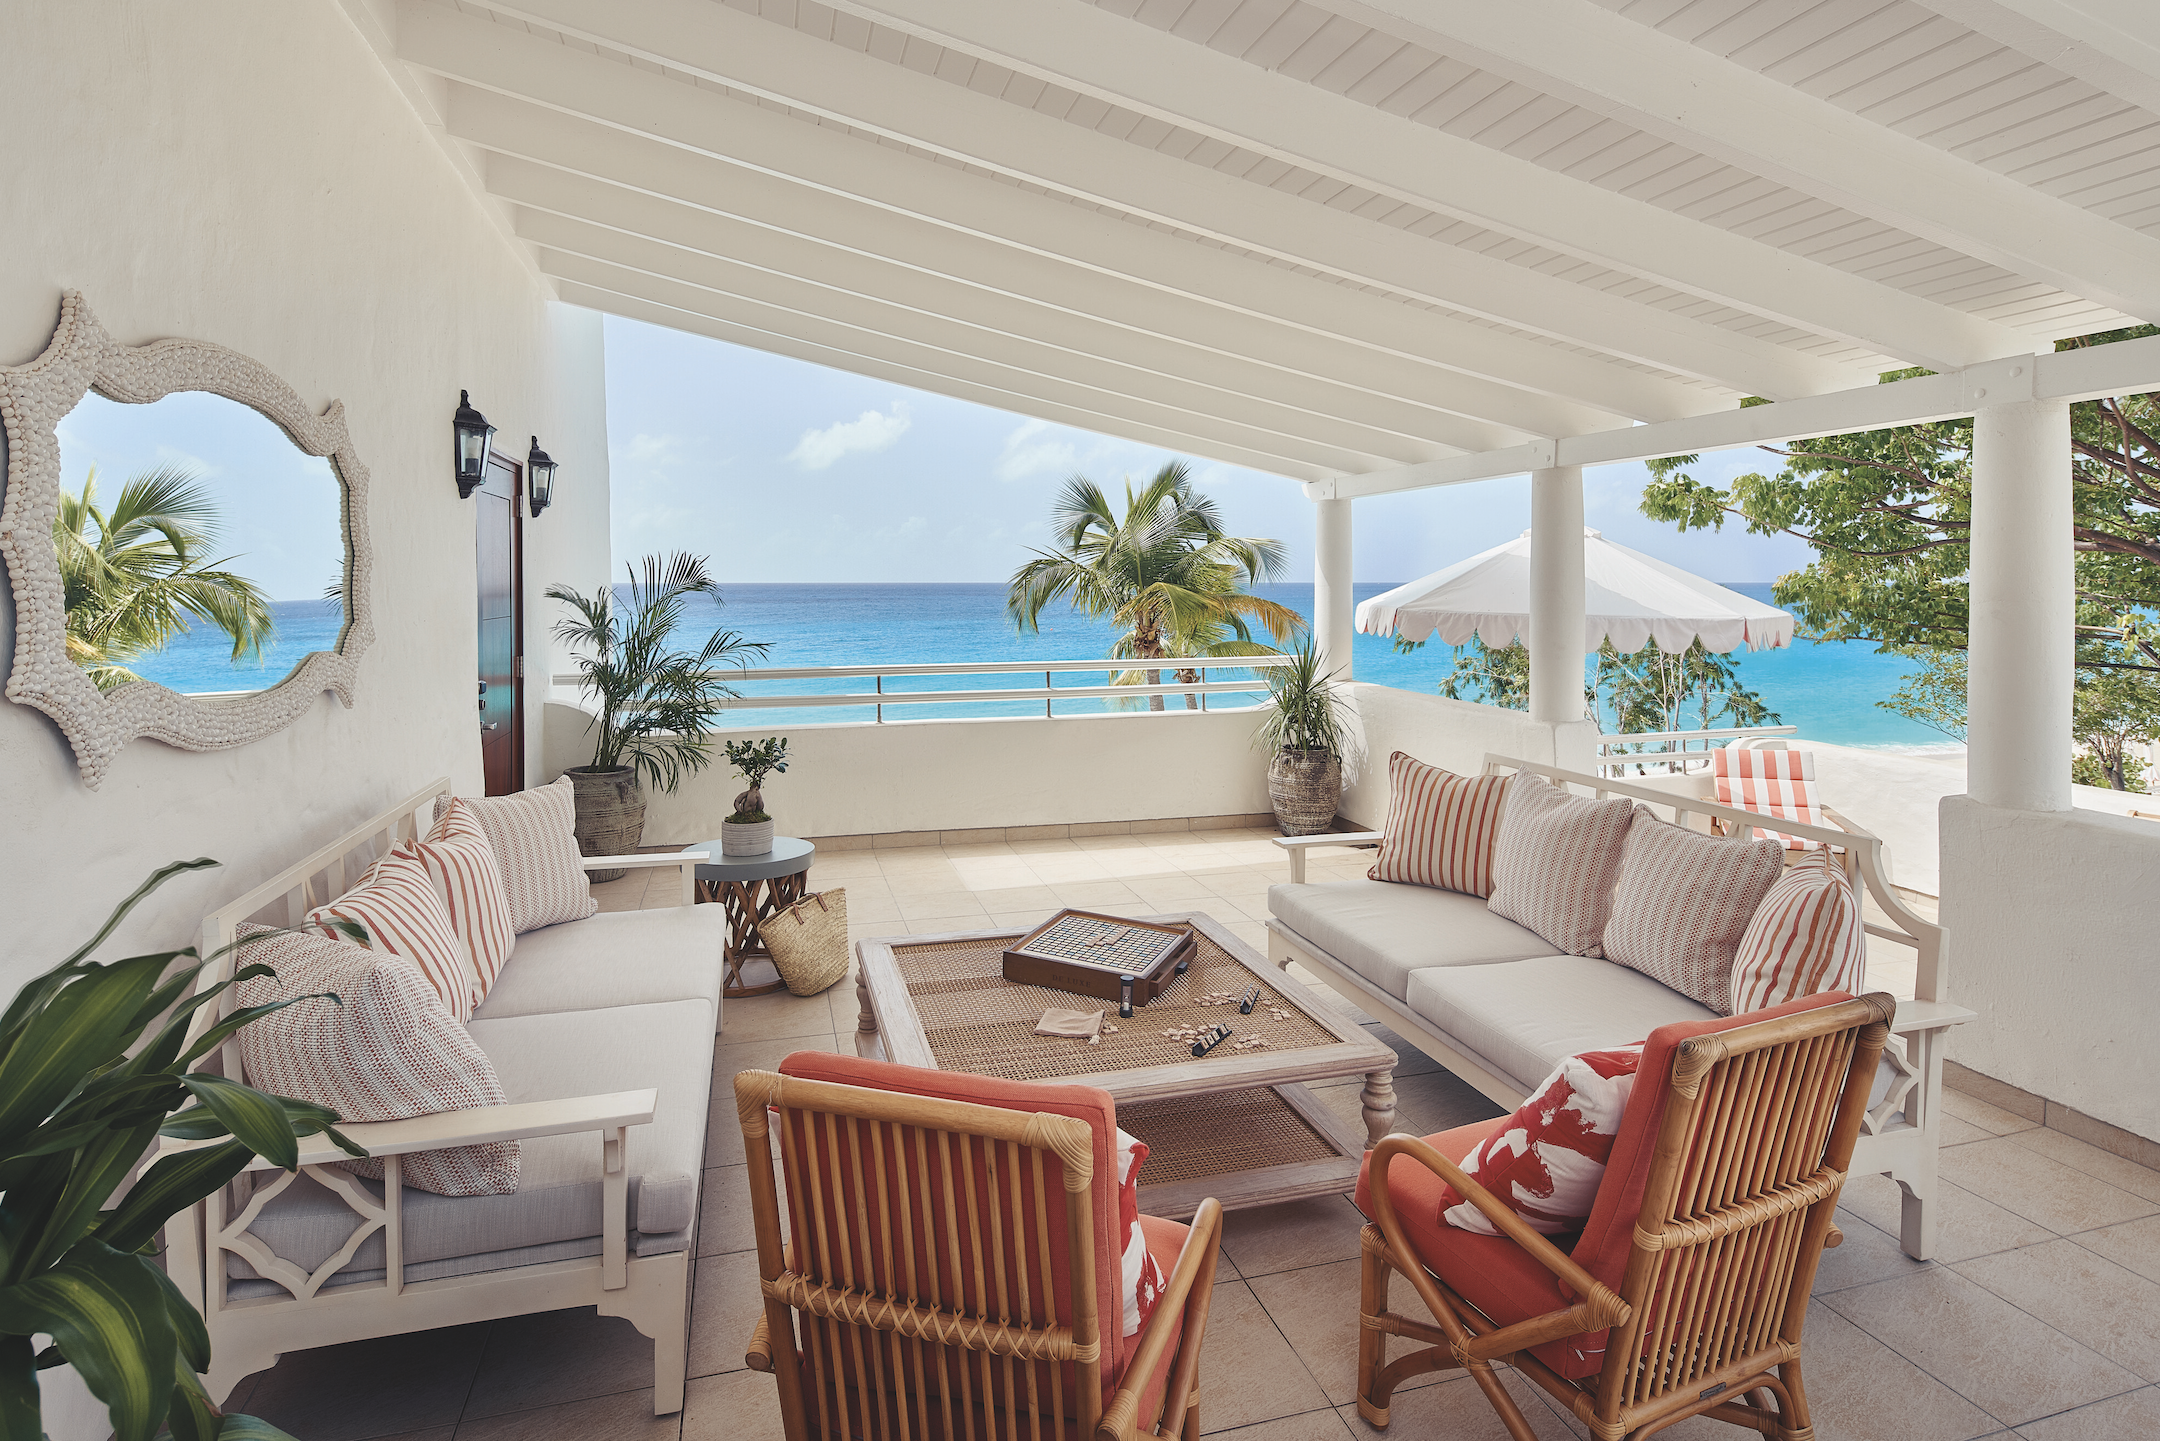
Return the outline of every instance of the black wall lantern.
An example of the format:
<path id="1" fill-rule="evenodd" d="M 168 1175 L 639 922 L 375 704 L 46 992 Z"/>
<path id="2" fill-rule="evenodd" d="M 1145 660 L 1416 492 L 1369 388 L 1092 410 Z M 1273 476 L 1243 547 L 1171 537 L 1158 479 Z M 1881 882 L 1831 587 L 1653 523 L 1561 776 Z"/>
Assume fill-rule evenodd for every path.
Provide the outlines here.
<path id="1" fill-rule="evenodd" d="M 489 424 L 485 416 L 471 406 L 468 392 L 461 390 L 459 406 L 454 416 L 456 477 L 460 499 L 468 499 L 484 483 L 495 427 Z"/>
<path id="2" fill-rule="evenodd" d="M 530 514 L 535 520 L 550 503 L 558 464 L 539 446 L 535 434 L 527 459 L 527 468 Z"/>

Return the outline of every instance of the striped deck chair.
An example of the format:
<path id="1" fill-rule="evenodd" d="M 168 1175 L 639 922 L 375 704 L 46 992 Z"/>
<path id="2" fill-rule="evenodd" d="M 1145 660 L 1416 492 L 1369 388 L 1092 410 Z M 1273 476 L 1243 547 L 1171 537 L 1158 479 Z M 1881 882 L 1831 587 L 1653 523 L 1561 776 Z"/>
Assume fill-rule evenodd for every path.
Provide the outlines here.
<path id="1" fill-rule="evenodd" d="M 1826 823 L 1815 787 L 1813 754 L 1806 751 L 1757 749 L 1728 746 L 1711 751 L 1718 803 L 1804 824 L 1821 825 Z M 1821 843 L 1758 827 L 1754 836 L 1774 838 L 1791 850 L 1817 849 Z"/>

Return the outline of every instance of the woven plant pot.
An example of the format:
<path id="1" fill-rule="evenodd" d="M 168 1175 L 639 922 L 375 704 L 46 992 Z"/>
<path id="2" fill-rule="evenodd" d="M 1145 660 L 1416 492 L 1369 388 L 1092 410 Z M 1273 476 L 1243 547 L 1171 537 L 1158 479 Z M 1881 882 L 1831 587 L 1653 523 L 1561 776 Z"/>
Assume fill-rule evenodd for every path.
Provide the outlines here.
<path id="1" fill-rule="evenodd" d="M 721 830 L 723 855 L 733 857 L 747 857 L 767 854 L 772 850 L 775 823 L 770 819 L 758 822 L 723 821 Z"/>
<path id="2" fill-rule="evenodd" d="M 573 781 L 575 805 L 574 835 L 583 856 L 608 856 L 632 854 L 640 847 L 647 800 L 632 768 L 573 767 L 566 772 Z M 594 883 L 615 880 L 629 873 L 625 868 L 588 872 L 588 880 Z"/>
<path id="3" fill-rule="evenodd" d="M 1340 759 L 1325 750 L 1297 750 L 1285 748 L 1276 753 L 1269 767 L 1269 795 L 1281 832 L 1288 837 L 1325 832 L 1334 820 L 1340 800 L 1342 785 Z"/>

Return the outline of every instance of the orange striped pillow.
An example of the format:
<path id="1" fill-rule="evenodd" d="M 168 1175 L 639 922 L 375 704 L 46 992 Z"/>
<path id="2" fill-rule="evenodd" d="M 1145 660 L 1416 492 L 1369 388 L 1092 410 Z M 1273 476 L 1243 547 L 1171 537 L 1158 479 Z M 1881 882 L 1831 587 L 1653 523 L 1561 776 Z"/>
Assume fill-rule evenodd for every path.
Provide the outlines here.
<path id="1" fill-rule="evenodd" d="M 473 979 L 473 1005 L 483 1002 L 506 962 L 516 941 L 500 870 L 490 842 L 466 802 L 453 798 L 426 837 L 414 847 L 425 864 L 436 892 L 467 955 Z"/>
<path id="2" fill-rule="evenodd" d="M 1375 880 L 1424 885 L 1487 898 L 1493 886 L 1492 859 L 1510 776 L 1463 777 L 1421 762 L 1398 750 L 1389 759 L 1390 800 L 1384 829 L 1385 838 L 1367 876 Z"/>
<path id="3" fill-rule="evenodd" d="M 399 844 L 375 864 L 362 885 L 308 914 L 305 925 L 333 938 L 341 938 L 328 922 L 335 920 L 355 922 L 367 929 L 367 948 L 399 957 L 417 967 L 453 1017 L 463 1022 L 472 1015 L 474 986 L 463 948 L 423 861 L 409 842 Z"/>
<path id="4" fill-rule="evenodd" d="M 1731 979 L 1730 1014 L 1743 1014 L 1821 992 L 1839 990 L 1859 995 L 1864 983 L 1866 939 L 1860 901 L 1843 868 L 1829 850 L 1817 850 L 1790 866 L 1764 896 L 1737 949 Z"/>

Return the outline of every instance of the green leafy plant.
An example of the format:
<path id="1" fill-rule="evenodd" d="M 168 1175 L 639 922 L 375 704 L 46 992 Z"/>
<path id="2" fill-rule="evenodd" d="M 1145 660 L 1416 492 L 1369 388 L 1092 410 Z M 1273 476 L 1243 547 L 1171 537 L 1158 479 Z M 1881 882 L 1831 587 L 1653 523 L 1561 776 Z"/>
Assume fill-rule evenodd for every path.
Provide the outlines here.
<path id="1" fill-rule="evenodd" d="M 1334 684 L 1334 672 L 1323 672 L 1316 648 L 1308 641 L 1289 652 L 1291 663 L 1265 671 L 1270 693 L 1254 743 L 1269 750 L 1320 751 L 1341 758 L 1347 728 L 1344 699 Z"/>
<path id="2" fill-rule="evenodd" d="M 787 737 L 767 737 L 758 741 L 726 742 L 725 751 L 732 768 L 747 782 L 747 789 L 734 798 L 734 813 L 727 818 L 732 823 L 756 823 L 770 820 L 763 808 L 761 789 L 763 779 L 770 773 L 785 773 L 788 768 L 786 757 Z"/>
<path id="3" fill-rule="evenodd" d="M 548 587 L 546 595 L 570 607 L 573 615 L 554 626 L 554 636 L 581 652 L 575 658 L 582 689 L 596 699 L 600 711 L 587 729 L 598 728 L 591 770 L 634 769 L 641 778 L 668 792 L 709 762 L 709 734 L 724 702 L 738 695 L 713 672 L 717 665 L 732 664 L 740 670 L 749 656 L 765 656 L 768 644 L 748 641 L 732 630 L 715 630 L 697 651 L 673 648 L 673 636 L 692 597 L 701 596 L 721 605 L 719 587 L 708 575 L 705 558 L 679 552 L 667 557 L 646 556 L 638 566 L 626 566 L 630 579 L 626 598 L 605 587 L 587 596 L 562 583 Z"/>
<path id="4" fill-rule="evenodd" d="M 38 1371 L 70 1364 L 109 1413 L 116 1441 L 147 1441 L 165 1425 L 177 1441 L 257 1441 L 285 1434 L 253 1417 L 219 1415 L 198 1379 L 211 1362 L 204 1322 L 151 1254 L 166 1221 L 233 1179 L 258 1155 L 289 1171 L 298 1166 L 298 1138 L 321 1133 L 354 1157 L 367 1154 L 333 1129 L 339 1117 L 330 1109 L 267 1094 L 213 1073 L 189 1069 L 245 1025 L 294 1001 L 239 1008 L 188 1043 L 190 1017 L 244 979 L 273 974 L 266 965 L 247 965 L 222 984 L 187 995 L 206 959 L 192 949 L 144 954 L 105 964 L 87 960 L 138 903 L 174 875 L 218 864 L 201 858 L 162 867 L 119 907 L 85 946 L 19 990 L 0 1021 L 0 1439 L 34 1441 L 42 1435 Z M 158 1138 L 202 1144 L 161 1154 L 113 1205 L 105 1205 Z M 41 1352 L 33 1348 L 37 1334 L 53 1338 Z"/>

